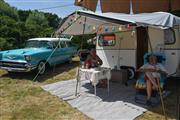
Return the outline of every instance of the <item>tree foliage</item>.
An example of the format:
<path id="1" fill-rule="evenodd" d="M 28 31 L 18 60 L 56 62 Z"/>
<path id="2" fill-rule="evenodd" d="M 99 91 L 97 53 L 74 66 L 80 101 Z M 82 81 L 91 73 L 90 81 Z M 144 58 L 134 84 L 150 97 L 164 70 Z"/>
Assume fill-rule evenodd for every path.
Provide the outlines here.
<path id="1" fill-rule="evenodd" d="M 18 20 L 18 12 L 16 8 L 8 6 L 10 5 L 6 3 L 2 0 L 0 0 L 0 15 L 3 15 L 11 17 L 13 19 Z"/>
<path id="2" fill-rule="evenodd" d="M 59 23 L 59 20 L 62 20 L 57 15 L 49 13 L 46 13 L 40 12 L 36 10 L 33 11 L 29 10 L 28 11 L 24 10 L 19 10 L 15 8 L 10 6 L 8 3 L 4 2 L 4 0 L 0 0 L 0 50 L 4 50 L 8 49 L 19 48 L 24 47 L 26 40 L 30 38 L 39 37 L 50 37 L 57 28 Z"/>

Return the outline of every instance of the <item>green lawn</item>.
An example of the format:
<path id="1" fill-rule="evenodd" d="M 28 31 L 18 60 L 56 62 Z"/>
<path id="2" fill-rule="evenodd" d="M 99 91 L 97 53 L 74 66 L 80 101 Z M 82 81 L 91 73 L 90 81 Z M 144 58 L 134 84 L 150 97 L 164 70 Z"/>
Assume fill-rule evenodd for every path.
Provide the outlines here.
<path id="1" fill-rule="evenodd" d="M 0 70 L 0 120 L 66 120 L 64 119 L 73 120 L 87 120 L 91 119 L 89 118 L 77 110 L 73 108 L 66 102 L 44 91 L 40 86 L 45 84 L 52 83 L 62 80 L 66 80 L 74 78 L 77 66 L 78 66 L 78 62 L 73 62 L 71 65 L 69 64 L 58 65 L 54 70 L 52 68 L 48 70 L 46 74 L 37 78 L 37 81 L 32 81 L 32 80 L 35 75 L 36 74 L 30 73 L 26 73 L 8 74 L 7 72 Z M 162 118 L 162 111 L 160 106 L 157 107 L 152 109 L 151 109 L 136 119 L 138 120 L 161 120 Z M 167 100 L 166 98 L 165 100 L 168 117 L 171 119 L 175 118 L 175 93 L 172 93 Z M 171 87 L 172 91 L 174 90 L 174 87 Z"/>

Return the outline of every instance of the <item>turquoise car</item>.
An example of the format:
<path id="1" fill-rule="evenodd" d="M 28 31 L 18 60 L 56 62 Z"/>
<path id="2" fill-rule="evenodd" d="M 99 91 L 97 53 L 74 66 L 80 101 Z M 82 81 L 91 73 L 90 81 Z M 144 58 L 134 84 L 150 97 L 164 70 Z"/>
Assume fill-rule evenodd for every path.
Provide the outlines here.
<path id="1" fill-rule="evenodd" d="M 73 56 L 76 54 L 77 50 L 77 48 L 72 46 L 70 38 L 35 38 L 27 40 L 26 47 L 22 49 L 9 50 L 0 52 L 0 69 L 3 69 L 8 71 L 9 72 L 28 72 L 34 70 L 40 74 L 43 74 L 48 66 L 53 66 L 58 64 L 63 63 L 67 61 L 71 61 Z"/>

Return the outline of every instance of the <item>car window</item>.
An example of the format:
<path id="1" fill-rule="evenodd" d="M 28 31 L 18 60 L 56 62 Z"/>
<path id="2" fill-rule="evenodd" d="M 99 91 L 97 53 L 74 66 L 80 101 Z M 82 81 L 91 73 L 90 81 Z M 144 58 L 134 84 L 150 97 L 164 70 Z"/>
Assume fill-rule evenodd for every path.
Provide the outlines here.
<path id="1" fill-rule="evenodd" d="M 38 47 L 39 41 L 36 41 L 32 40 L 34 41 L 27 41 L 26 44 L 26 48 L 34 48 Z"/>
<path id="2" fill-rule="evenodd" d="M 39 41 L 39 48 L 44 48 L 42 47 L 47 48 L 52 48 L 52 46 L 50 46 L 49 41 Z"/>
<path id="3" fill-rule="evenodd" d="M 50 45 L 49 41 L 44 41 L 30 40 L 32 41 L 27 41 L 26 44 L 26 48 L 52 48 L 51 43 Z"/>
<path id="4" fill-rule="evenodd" d="M 61 48 L 59 44 L 59 41 L 54 41 L 53 43 L 52 41 L 53 47 L 53 48 L 57 48 L 55 47 L 60 48 Z"/>
<path id="5" fill-rule="evenodd" d="M 67 47 L 72 47 L 73 46 L 71 42 L 66 42 Z"/>
<path id="6" fill-rule="evenodd" d="M 60 44 L 61 48 L 66 48 L 67 47 L 65 41 L 61 41 Z"/>

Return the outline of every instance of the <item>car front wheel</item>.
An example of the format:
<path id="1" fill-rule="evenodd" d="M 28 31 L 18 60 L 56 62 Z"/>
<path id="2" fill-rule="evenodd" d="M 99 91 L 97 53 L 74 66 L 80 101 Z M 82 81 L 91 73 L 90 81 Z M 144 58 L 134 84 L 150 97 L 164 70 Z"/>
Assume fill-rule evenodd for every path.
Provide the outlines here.
<path id="1" fill-rule="evenodd" d="M 40 75 L 44 74 L 46 70 L 46 67 L 45 62 L 41 61 L 38 65 L 37 69 L 37 73 Z"/>

